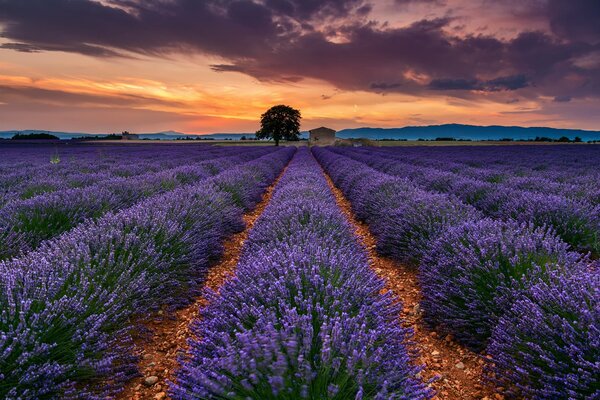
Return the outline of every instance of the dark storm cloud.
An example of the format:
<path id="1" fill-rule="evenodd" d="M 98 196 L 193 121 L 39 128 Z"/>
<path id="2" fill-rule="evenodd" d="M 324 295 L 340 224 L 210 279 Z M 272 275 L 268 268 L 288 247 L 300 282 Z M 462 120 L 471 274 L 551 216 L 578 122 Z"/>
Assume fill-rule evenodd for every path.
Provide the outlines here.
<path id="1" fill-rule="evenodd" d="M 430 82 L 429 88 L 435 90 L 475 90 L 479 85 L 479 81 L 472 79 L 457 79 L 444 78 L 440 79 L 435 79 Z"/>
<path id="2" fill-rule="evenodd" d="M 371 89 L 380 90 L 392 90 L 400 88 L 403 85 L 400 83 L 387 83 L 384 82 L 380 83 L 371 83 L 370 87 Z"/>
<path id="3" fill-rule="evenodd" d="M 549 0 L 547 10 L 550 26 L 552 30 L 555 34 L 568 40 L 579 40 L 597 44 L 600 43 L 600 1 L 596 0 L 572 0 L 568 1 L 562 0 Z"/>
<path id="4" fill-rule="evenodd" d="M 569 102 L 573 99 L 569 96 L 565 95 L 561 96 L 555 96 L 554 98 L 554 102 L 564 103 Z"/>
<path id="5" fill-rule="evenodd" d="M 532 12 L 545 14 L 551 30 L 547 32 L 529 31 L 525 23 L 521 33 L 510 39 L 501 39 L 491 35 L 475 34 L 457 36 L 451 28 L 450 18 L 431 18 L 400 27 L 393 27 L 372 19 L 370 2 L 363 0 L 209 0 L 205 1 L 183 0 L 114 0 L 102 3 L 89 0 L 0 0 L 0 24 L 5 41 L 2 46 L 7 49 L 30 52 L 49 51 L 67 51 L 102 57 L 130 54 L 164 55 L 174 53 L 201 53 L 220 57 L 224 61 L 212 67 L 215 71 L 244 73 L 263 80 L 296 82 L 306 77 L 327 81 L 342 89 L 421 94 L 443 91 L 452 95 L 482 91 L 490 92 L 521 91 L 530 96 L 543 95 L 558 97 L 568 95 L 572 97 L 600 96 L 600 3 L 596 0 L 576 0 L 568 2 L 553 0 L 531 2 Z M 400 6 L 410 0 L 395 0 Z"/>
<path id="6" fill-rule="evenodd" d="M 444 5 L 447 3 L 446 0 L 394 0 L 395 5 L 404 6 L 412 4 L 429 4 L 440 5 Z"/>
<path id="7" fill-rule="evenodd" d="M 309 19 L 317 15 L 328 17 L 338 18 L 345 17 L 351 14 L 356 13 L 364 15 L 369 13 L 371 9 L 370 5 L 363 0 L 271 0 L 266 0 L 265 5 L 272 10 L 277 13 L 300 19 Z"/>
<path id="8" fill-rule="evenodd" d="M 435 90 L 471 90 L 493 92 L 507 90 L 515 90 L 527 87 L 529 84 L 528 79 L 523 75 L 515 75 L 511 76 L 501 77 L 486 81 L 482 81 L 471 79 L 435 79 L 430 82 L 429 88 Z"/>

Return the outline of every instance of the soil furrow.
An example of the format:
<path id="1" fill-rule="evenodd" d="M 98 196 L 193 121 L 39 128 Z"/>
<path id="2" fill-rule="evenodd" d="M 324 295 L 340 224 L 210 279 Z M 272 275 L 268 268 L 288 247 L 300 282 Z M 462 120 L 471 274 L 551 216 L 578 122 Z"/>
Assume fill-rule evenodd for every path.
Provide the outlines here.
<path id="1" fill-rule="evenodd" d="M 482 381 L 482 372 L 484 360 L 478 355 L 458 344 L 449 336 L 443 337 L 424 323 L 420 307 L 421 291 L 418 283 L 416 271 L 405 266 L 389 258 L 380 256 L 376 253 L 376 239 L 370 232 L 367 224 L 357 219 L 352 210 L 350 202 L 346 199 L 341 190 L 336 187 L 327 173 L 323 171 L 329 186 L 334 194 L 338 205 L 346 216 L 348 220 L 355 228 L 355 232 L 359 239 L 367 250 L 371 267 L 385 282 L 387 290 L 391 290 L 403 304 L 403 310 L 399 318 L 402 324 L 413 329 L 414 335 L 409 346 L 418 352 L 415 363 L 426 366 L 421 373 L 424 380 L 434 379 L 431 385 L 437 392 L 435 399 L 443 400 L 472 399 L 503 399 Z"/>
<path id="2" fill-rule="evenodd" d="M 144 322 L 143 326 L 148 329 L 149 333 L 145 338 L 134 338 L 136 351 L 141 357 L 138 367 L 143 376 L 134 379 L 128 383 L 117 399 L 145 400 L 150 399 L 169 399 L 167 382 L 175 379 L 174 373 L 178 365 L 178 356 L 186 352 L 188 347 L 187 339 L 192 336 L 190 325 L 192 321 L 201 318 L 200 311 L 207 303 L 206 299 L 202 296 L 188 306 L 170 313 L 166 311 L 160 311 L 149 320 Z M 241 232 L 235 234 L 224 242 L 224 251 L 221 260 L 215 265 L 210 268 L 204 287 L 211 290 L 218 291 L 228 278 L 233 275 L 244 244 L 250 231 L 270 201 L 274 190 L 287 168 L 287 164 L 273 183 L 267 188 L 260 201 L 254 209 L 244 214 L 243 218 L 246 228 Z"/>

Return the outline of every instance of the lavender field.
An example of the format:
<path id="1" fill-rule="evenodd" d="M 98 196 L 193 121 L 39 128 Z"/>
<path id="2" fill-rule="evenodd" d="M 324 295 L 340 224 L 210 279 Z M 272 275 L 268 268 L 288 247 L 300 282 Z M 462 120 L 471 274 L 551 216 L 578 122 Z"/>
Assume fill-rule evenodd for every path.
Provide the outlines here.
<path id="1" fill-rule="evenodd" d="M 594 145 L 407 147 L 288 147 L 89 143 L 64 145 L 11 144 L 0 147 L 0 399 L 454 399 L 600 399 L 600 147 Z"/>

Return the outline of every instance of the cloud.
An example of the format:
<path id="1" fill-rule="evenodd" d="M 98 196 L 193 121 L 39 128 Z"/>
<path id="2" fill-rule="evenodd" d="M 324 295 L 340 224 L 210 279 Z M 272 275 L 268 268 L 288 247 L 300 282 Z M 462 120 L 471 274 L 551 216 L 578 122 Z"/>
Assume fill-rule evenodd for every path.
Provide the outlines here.
<path id="1" fill-rule="evenodd" d="M 472 79 L 460 79 L 443 78 L 439 79 L 435 79 L 430 82 L 429 88 L 433 90 L 476 90 L 479 85 L 479 81 Z"/>
<path id="2" fill-rule="evenodd" d="M 145 107 L 158 106 L 179 107 L 184 104 L 174 101 L 169 101 L 132 94 L 121 93 L 117 95 L 113 94 L 102 94 L 75 92 L 57 89 L 52 89 L 29 86 L 19 86 L 0 83 L 0 102 L 12 103 L 22 101 L 29 103 L 52 104 L 59 104 L 65 106 L 77 106 L 124 107 Z"/>
<path id="3" fill-rule="evenodd" d="M 402 83 L 387 83 L 383 82 L 381 83 L 371 83 L 370 88 L 372 89 L 385 91 L 386 90 L 392 90 L 400 88 L 402 85 Z"/>
<path id="4" fill-rule="evenodd" d="M 452 17 L 430 17 L 397 26 L 376 19 L 372 13 L 373 5 L 365 0 L 205 0 L 106 0 L 102 2 L 87 0 L 0 0 L 0 24 L 5 42 L 0 46 L 7 50 L 30 52 L 53 51 L 74 52 L 96 57 L 120 57 L 138 54 L 153 56 L 196 53 L 214 56 L 221 60 L 211 67 L 217 72 L 246 74 L 263 81 L 296 82 L 308 78 L 326 81 L 343 90 L 360 90 L 381 93 L 394 92 L 427 96 L 440 90 L 452 96 L 463 96 L 483 91 L 495 96 L 506 91 L 518 91 L 529 97 L 543 96 L 600 97 L 600 65 L 589 62 L 600 51 L 599 2 L 575 0 L 567 5 L 561 0 L 524 2 L 519 18 L 527 18 L 527 8 L 548 20 L 549 31 L 530 31 L 525 21 L 521 30 L 509 38 L 452 29 L 454 20 L 460 17 L 460 7 L 454 7 Z M 429 0 L 432 5 L 441 6 L 438 0 Z M 395 0 L 399 6 L 410 0 Z M 428 78 L 415 80 L 410 75 Z"/>
<path id="5" fill-rule="evenodd" d="M 562 103 L 566 103 L 571 101 L 572 99 L 571 97 L 566 95 L 561 95 L 563 96 L 555 96 L 553 100 L 555 102 Z"/>
<path id="6" fill-rule="evenodd" d="M 419 5 L 424 4 L 440 6 L 443 6 L 447 4 L 447 0 L 394 0 L 394 4 L 401 6 L 404 6 L 416 4 Z"/>
<path id="7" fill-rule="evenodd" d="M 7 49 L 15 50 L 21 52 L 28 53 L 32 53 L 39 52 L 43 49 L 41 49 L 35 45 L 30 44 L 26 43 L 4 43 L 0 45 L 0 48 Z"/>
<path id="8" fill-rule="evenodd" d="M 549 23 L 553 33 L 562 38 L 573 41 L 582 41 L 594 44 L 600 44 L 600 2 L 596 0 L 571 0 L 567 1 L 561 0 L 548 0 L 547 12 Z"/>
<path id="9" fill-rule="evenodd" d="M 450 79 L 446 78 L 442 79 L 435 79 L 430 82 L 429 88 L 433 90 L 458 90 L 481 91 L 492 92 L 508 90 L 515 90 L 527 87 L 529 84 L 528 79 L 523 75 L 515 75 L 513 76 L 505 76 L 486 81 L 481 81 L 474 79 Z"/>

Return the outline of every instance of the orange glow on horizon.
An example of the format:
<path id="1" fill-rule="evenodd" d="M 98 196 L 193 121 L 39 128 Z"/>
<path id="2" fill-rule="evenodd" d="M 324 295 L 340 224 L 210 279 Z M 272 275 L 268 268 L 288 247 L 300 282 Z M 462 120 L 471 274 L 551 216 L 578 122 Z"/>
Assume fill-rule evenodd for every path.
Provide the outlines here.
<path id="1" fill-rule="evenodd" d="M 19 129 L 40 129 L 100 133 L 124 130 L 136 132 L 150 132 L 173 130 L 188 133 L 233 132 L 255 132 L 260 116 L 271 105 L 283 103 L 300 109 L 303 117 L 302 130 L 323 125 L 338 129 L 368 126 L 375 127 L 394 127 L 450 123 L 569 127 L 595 128 L 567 118 L 541 112 L 540 100 L 551 104 L 553 99 L 534 99 L 511 102 L 508 93 L 505 98 L 480 94 L 476 99 L 447 97 L 443 92 L 433 93 L 427 97 L 395 93 L 378 94 L 373 92 L 340 90 L 325 82 L 307 79 L 295 83 L 263 82 L 239 73 L 217 73 L 209 67 L 217 60 L 198 56 L 175 59 L 130 59 L 106 60 L 71 54 L 30 54 L 0 50 L 5 58 L 0 64 L 0 88 L 5 88 L 0 104 L 11 105 L 10 118 L 0 115 L 3 122 L 0 130 Z M 429 78 L 425 75 L 409 70 L 405 78 L 422 83 Z M 48 64 L 39 63 L 43 58 Z"/>

